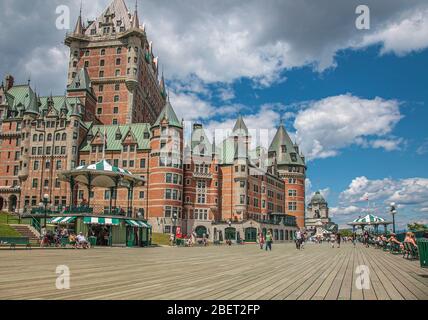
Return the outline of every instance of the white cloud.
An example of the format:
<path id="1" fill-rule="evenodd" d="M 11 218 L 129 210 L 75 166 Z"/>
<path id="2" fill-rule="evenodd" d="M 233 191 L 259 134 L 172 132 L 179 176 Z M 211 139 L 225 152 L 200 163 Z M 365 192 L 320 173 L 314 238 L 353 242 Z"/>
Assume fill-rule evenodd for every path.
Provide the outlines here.
<path id="1" fill-rule="evenodd" d="M 375 201 L 388 205 L 389 203 L 394 202 L 400 205 L 420 205 L 428 203 L 428 178 L 412 178 L 396 180 L 389 178 L 378 180 L 370 180 L 363 176 L 354 179 L 346 190 L 340 194 L 340 201 L 348 203 L 360 203 L 365 201 L 367 196 L 370 202 Z"/>
<path id="2" fill-rule="evenodd" d="M 428 139 L 424 139 L 426 140 L 417 148 L 416 153 L 419 155 L 423 155 L 428 153 Z"/>
<path id="3" fill-rule="evenodd" d="M 337 155 L 340 149 L 355 144 L 360 145 L 364 143 L 365 139 L 369 137 L 384 137 L 391 132 L 402 117 L 399 108 L 399 103 L 394 100 L 385 100 L 378 97 L 372 100 L 359 98 L 348 94 L 326 98 L 318 101 L 309 102 L 297 115 L 294 124 L 297 131 L 296 135 L 301 147 L 308 159 L 323 158 L 332 157 Z M 396 150 L 401 140 L 399 139 L 393 140 L 384 138 L 368 142 L 374 148 L 382 148 L 388 151 Z"/>
<path id="4" fill-rule="evenodd" d="M 413 51 L 419 51 L 428 47 L 428 10 L 417 11 L 408 12 L 402 19 L 402 20 L 391 23 L 382 29 L 372 34 L 367 35 L 359 45 L 360 46 L 368 46 L 374 44 L 381 43 L 382 45 L 381 54 L 394 53 L 399 56 L 405 55 Z"/>
<path id="5" fill-rule="evenodd" d="M 404 140 L 401 138 L 399 138 L 395 140 L 382 139 L 378 139 L 370 142 L 371 147 L 375 149 L 383 149 L 387 151 L 389 151 L 400 150 L 400 146 L 403 142 Z"/>
<path id="6" fill-rule="evenodd" d="M 329 214 L 330 212 L 331 217 L 337 217 L 351 215 L 355 215 L 355 214 L 364 212 L 364 209 L 361 208 L 353 205 L 345 207 L 333 207 L 329 209 Z"/>
<path id="7" fill-rule="evenodd" d="M 143 0 L 139 7 L 140 22 L 146 24 L 148 36 L 154 43 L 154 49 L 165 69 L 167 77 L 184 81 L 190 77 L 196 77 L 204 83 L 232 83 L 242 78 L 250 78 L 259 88 L 284 81 L 284 71 L 297 67 L 310 66 L 319 71 L 336 66 L 335 56 L 338 51 L 349 48 L 360 48 L 377 43 L 383 43 L 383 52 L 393 52 L 400 55 L 427 47 L 427 0 L 415 0 L 410 3 L 399 0 L 370 0 L 366 2 L 372 10 L 372 27 L 371 31 L 361 32 L 355 28 L 355 7 L 360 3 L 355 0 L 331 0 L 327 11 L 322 1 L 297 1 L 289 0 L 279 1 L 237 0 L 232 2 L 224 0 L 214 1 L 186 0 L 153 1 Z M 22 63 L 33 58 L 32 50 L 23 50 L 22 43 L 27 48 L 45 47 L 53 48 L 63 41 L 65 31 L 55 29 L 55 7 L 63 3 L 71 8 L 71 28 L 73 28 L 78 14 L 79 0 L 25 1 L 0 1 L 0 42 L 9 44 L 2 47 L 0 57 L 0 73 L 14 72 L 17 80 L 28 77 Z M 95 0 L 84 2 L 84 18 L 96 18 L 111 0 Z M 66 78 L 67 65 L 63 65 L 62 71 L 43 84 L 45 90 L 55 89 L 62 91 Z M 132 12 L 133 2 L 127 1 L 128 7 Z"/>

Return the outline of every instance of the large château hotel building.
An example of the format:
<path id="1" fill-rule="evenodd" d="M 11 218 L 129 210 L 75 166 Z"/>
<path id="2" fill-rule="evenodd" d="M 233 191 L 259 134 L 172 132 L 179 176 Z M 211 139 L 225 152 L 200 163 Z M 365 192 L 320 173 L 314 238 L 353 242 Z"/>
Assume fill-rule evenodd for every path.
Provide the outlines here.
<path id="1" fill-rule="evenodd" d="M 110 198 L 114 198 L 116 208 L 127 208 L 127 190 L 120 190 L 116 193 L 100 189 L 89 190 L 77 184 L 72 191 L 68 184 L 58 179 L 58 174 L 62 171 L 98 162 L 104 159 L 112 165 L 126 169 L 145 180 L 145 186 L 133 189 L 132 216 L 144 216 L 151 223 L 154 232 L 171 232 L 178 226 L 187 234 L 196 230 L 210 236 L 233 226 L 243 234 L 249 230 L 272 229 L 276 240 L 288 240 L 297 227 L 304 227 L 305 211 L 305 186 L 306 166 L 304 158 L 281 124 L 269 148 L 251 148 L 251 137 L 242 117 L 238 118 L 231 134 L 220 141 L 209 138 L 202 125 L 195 123 L 189 128 L 177 117 L 166 91 L 163 75 L 159 74 L 158 58 L 154 56 L 152 43 L 147 39 L 145 28 L 140 25 L 137 9 L 131 15 L 123 0 L 114 0 L 97 20 L 84 23 L 79 15 L 74 31 L 66 35 L 65 43 L 70 49 L 70 57 L 66 95 L 41 97 L 29 84 L 17 85 L 12 75 L 7 75 L 0 88 L 0 209 L 22 214 L 39 204 L 47 192 L 53 207 L 76 205 L 89 199 L 95 210 L 101 212 L 109 206 Z M 190 131 L 191 139 L 184 139 L 186 129 Z"/>

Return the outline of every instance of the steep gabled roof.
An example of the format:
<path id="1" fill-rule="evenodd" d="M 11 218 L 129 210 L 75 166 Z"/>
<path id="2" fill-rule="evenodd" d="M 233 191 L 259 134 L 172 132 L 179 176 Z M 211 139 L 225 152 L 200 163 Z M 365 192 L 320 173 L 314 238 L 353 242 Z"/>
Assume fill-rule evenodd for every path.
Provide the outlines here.
<path id="1" fill-rule="evenodd" d="M 305 166 L 305 163 L 300 155 L 296 149 L 297 146 L 293 143 L 284 126 L 281 124 L 269 148 L 269 152 L 276 152 L 277 164 L 280 165 L 298 165 Z M 286 148 L 283 151 L 283 145 Z"/>
<path id="2" fill-rule="evenodd" d="M 91 36 L 91 30 L 96 29 L 96 35 L 103 35 L 103 26 L 100 27 L 100 23 L 104 23 L 104 18 L 106 15 L 110 15 L 114 14 L 114 17 L 112 19 L 113 26 L 116 27 L 119 20 L 121 22 L 121 26 L 125 27 L 125 31 L 129 30 L 132 27 L 131 22 L 131 18 L 128 9 L 124 0 L 113 0 L 110 4 L 96 20 L 89 26 L 85 32 L 85 36 Z"/>
<path id="3" fill-rule="evenodd" d="M 91 92 L 91 81 L 88 72 L 86 68 L 82 68 L 77 74 L 70 85 L 68 86 L 67 90 L 70 91 L 77 91 L 86 90 L 90 92 Z"/>
<path id="4" fill-rule="evenodd" d="M 107 139 L 106 151 L 121 151 L 123 147 L 123 138 L 129 131 L 134 137 L 138 146 L 138 149 L 146 150 L 150 149 L 150 138 L 151 136 L 149 130 L 151 124 L 142 123 L 137 124 L 123 125 L 122 126 L 112 125 L 105 126 L 101 125 L 96 125 L 91 127 L 88 133 L 89 136 L 95 136 L 98 131 L 103 134 L 106 133 L 106 141 Z M 85 141 L 81 148 L 81 151 L 91 151 L 90 141 Z M 116 133 L 118 133 L 118 129 L 122 133 L 122 137 L 120 139 L 116 139 Z M 144 134 L 145 132 L 150 134 L 147 138 Z"/>
<path id="5" fill-rule="evenodd" d="M 156 127 L 156 126 L 160 126 L 161 123 L 164 119 L 168 121 L 169 125 L 177 127 L 182 128 L 182 125 L 177 116 L 169 100 L 167 100 L 167 101 L 164 108 L 160 114 L 157 120 L 153 126 Z"/>
<path id="6" fill-rule="evenodd" d="M 244 121 L 242 116 L 240 115 L 238 118 L 236 123 L 233 129 L 233 134 L 234 136 L 238 135 L 247 136 L 248 134 L 248 129 Z"/>

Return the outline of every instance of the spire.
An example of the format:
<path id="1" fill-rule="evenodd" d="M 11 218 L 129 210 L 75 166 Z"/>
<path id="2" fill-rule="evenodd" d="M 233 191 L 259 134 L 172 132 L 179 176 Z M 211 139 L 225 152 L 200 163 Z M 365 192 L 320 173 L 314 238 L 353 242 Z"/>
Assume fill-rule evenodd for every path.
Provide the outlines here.
<path id="1" fill-rule="evenodd" d="M 74 30 L 74 34 L 83 35 L 83 31 L 82 16 L 82 2 L 81 0 L 80 11 L 79 16 Z"/>
<path id="2" fill-rule="evenodd" d="M 233 129 L 233 134 L 236 135 L 244 135 L 244 136 L 248 135 L 248 130 L 247 126 L 246 126 L 243 118 L 240 114 L 235 125 Z"/>
<path id="3" fill-rule="evenodd" d="M 305 166 L 304 160 L 300 156 L 298 150 L 296 150 L 296 145 L 292 141 L 283 124 L 281 124 L 278 129 L 272 142 L 269 148 L 269 153 L 275 152 L 278 165 L 286 165 L 291 164 Z"/>
<path id="4" fill-rule="evenodd" d="M 160 126 L 161 122 L 165 119 L 169 122 L 169 126 L 174 126 L 182 129 L 182 125 L 178 119 L 178 118 L 169 100 L 169 98 L 165 105 L 164 109 L 163 109 L 153 127 L 158 126 Z"/>
<path id="5" fill-rule="evenodd" d="M 212 150 L 212 154 L 213 156 L 217 154 L 216 149 L 216 137 L 214 132 L 213 137 Z"/>
<path id="6" fill-rule="evenodd" d="M 164 75 L 163 66 L 162 69 L 162 74 L 160 84 L 161 94 L 164 99 L 168 98 L 167 97 L 166 89 L 165 84 Z"/>
<path id="7" fill-rule="evenodd" d="M 135 9 L 134 14 L 132 20 L 132 28 L 134 28 L 138 29 L 140 25 L 139 23 L 138 12 L 138 1 L 136 0 L 135 3 Z"/>
<path id="8" fill-rule="evenodd" d="M 67 101 L 67 97 L 65 94 L 63 103 L 60 109 L 60 113 L 64 115 L 67 115 L 68 113 Z"/>
<path id="9" fill-rule="evenodd" d="M 75 100 L 75 104 L 72 105 L 72 106 L 71 114 L 69 115 L 74 116 L 81 117 L 80 110 L 79 106 L 80 102 L 76 96 Z"/>
<path id="10" fill-rule="evenodd" d="M 31 94 L 30 92 L 29 102 L 28 106 L 26 108 L 24 113 L 29 114 L 39 115 L 39 108 L 37 94 Z"/>

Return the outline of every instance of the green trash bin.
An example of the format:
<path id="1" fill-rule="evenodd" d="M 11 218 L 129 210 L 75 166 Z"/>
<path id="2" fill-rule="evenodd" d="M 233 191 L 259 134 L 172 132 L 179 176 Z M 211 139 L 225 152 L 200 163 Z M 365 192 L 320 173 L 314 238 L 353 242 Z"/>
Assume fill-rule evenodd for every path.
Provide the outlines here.
<path id="1" fill-rule="evenodd" d="M 88 239 L 91 246 L 92 247 L 96 246 L 97 238 L 95 237 L 89 237 Z"/>
<path id="2" fill-rule="evenodd" d="M 423 268 L 427 268 L 428 266 L 428 239 L 422 238 L 421 239 L 417 239 L 418 250 L 420 261 L 421 267 Z"/>

